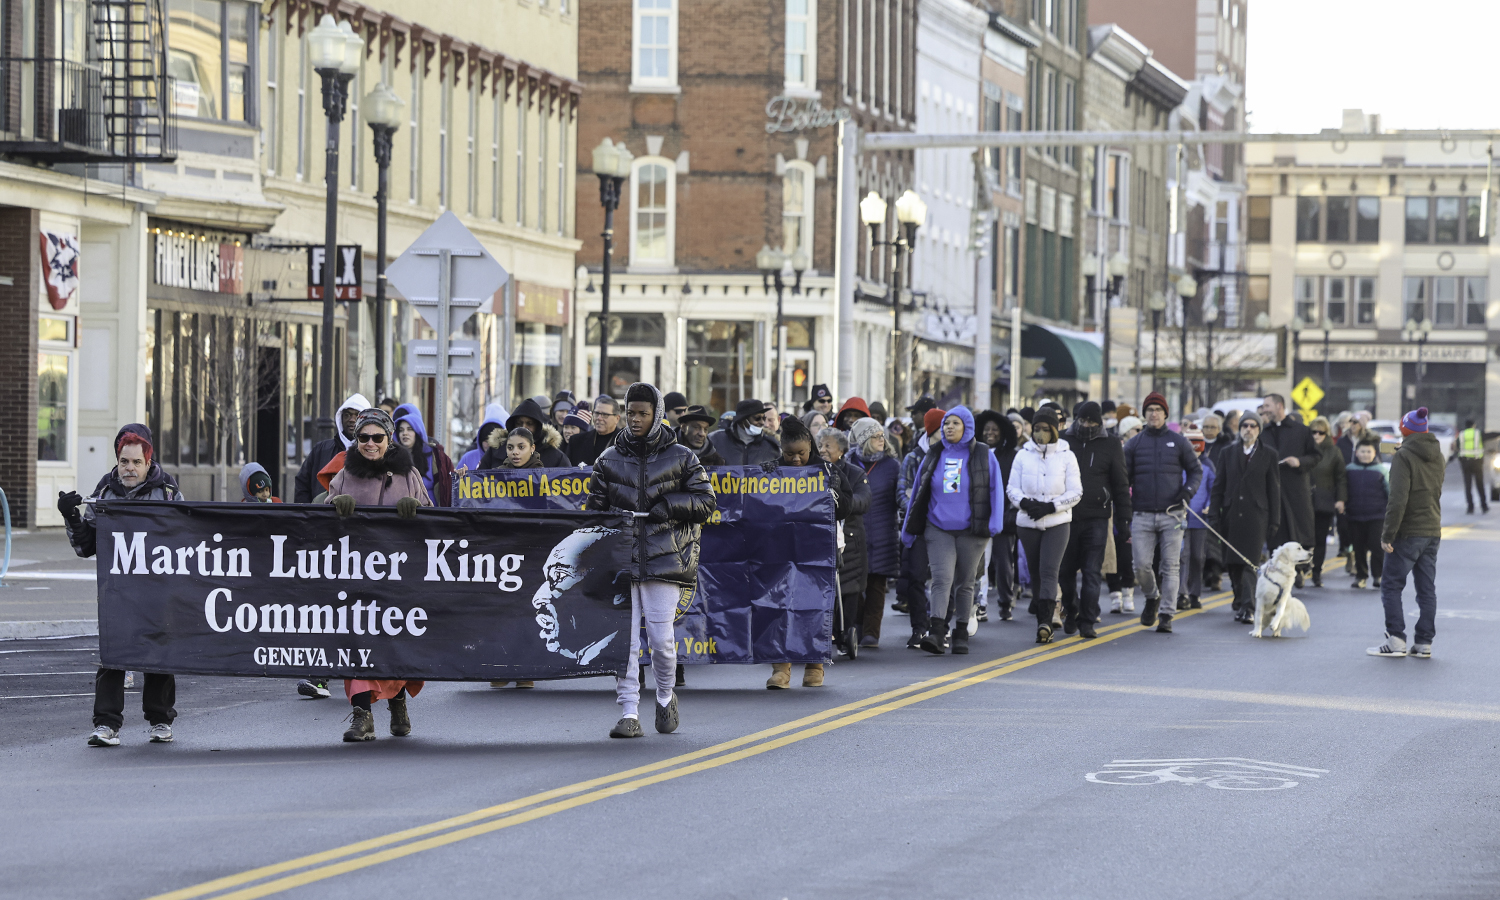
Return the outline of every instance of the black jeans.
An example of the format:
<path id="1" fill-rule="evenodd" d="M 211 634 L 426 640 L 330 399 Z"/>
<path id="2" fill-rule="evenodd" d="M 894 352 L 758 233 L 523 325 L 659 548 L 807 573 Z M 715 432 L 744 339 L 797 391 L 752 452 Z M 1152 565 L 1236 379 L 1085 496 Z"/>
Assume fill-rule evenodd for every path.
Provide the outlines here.
<path id="1" fill-rule="evenodd" d="M 1127 522 L 1123 529 L 1116 528 L 1114 536 L 1115 541 L 1117 572 L 1106 575 L 1105 580 L 1110 592 L 1118 592 L 1125 588 L 1135 587 L 1134 572 L 1133 547 L 1131 540 L 1130 526 Z"/>
<path id="2" fill-rule="evenodd" d="M 915 634 L 926 633 L 928 625 L 928 602 L 925 586 L 930 574 L 925 542 L 919 534 L 910 548 L 904 548 L 897 588 L 898 598 L 906 602 L 909 611 L 911 628 Z"/>
<path id="3" fill-rule="evenodd" d="M 1483 473 L 1483 459 L 1459 458 L 1463 477 L 1465 495 L 1468 511 L 1472 512 L 1474 508 L 1474 501 L 1471 491 L 1471 484 L 1479 496 L 1481 507 L 1484 511 L 1488 512 L 1488 499 L 1485 491 Z"/>
<path id="4" fill-rule="evenodd" d="M 1255 603 L 1255 593 L 1257 577 L 1257 571 L 1255 567 L 1246 565 L 1235 557 L 1236 561 L 1227 564 L 1227 573 L 1230 579 L 1233 592 L 1232 609 L 1237 612 L 1244 610 L 1253 610 Z"/>
<path id="5" fill-rule="evenodd" d="M 1353 543 L 1353 553 L 1357 579 L 1363 580 L 1368 578 L 1381 579 L 1385 554 L 1381 545 L 1381 534 L 1384 524 L 1383 520 L 1377 519 L 1368 521 L 1350 521 L 1349 526 Z"/>
<path id="6" fill-rule="evenodd" d="M 1332 512 L 1315 512 L 1314 521 L 1314 543 L 1312 549 L 1313 554 L 1311 572 L 1314 578 L 1321 580 L 1327 547 L 1327 537 L 1334 522 L 1336 514 Z"/>
<path id="7" fill-rule="evenodd" d="M 100 668 L 96 674 L 93 722 L 94 726 L 106 725 L 117 730 L 123 725 L 125 670 Z M 175 719 L 175 676 L 168 674 L 146 673 L 142 699 L 142 707 L 145 718 L 150 724 L 171 724 Z"/>
<path id="8" fill-rule="evenodd" d="M 1099 597 L 1102 566 L 1109 518 L 1076 520 L 1071 523 L 1068 543 L 1062 558 L 1059 575 L 1059 584 L 1065 617 L 1091 625 L 1100 616 Z M 1082 577 L 1081 589 L 1076 587 L 1077 577 L 1081 570 Z"/>
<path id="9" fill-rule="evenodd" d="M 1002 533 L 993 537 L 989 571 L 990 595 L 998 598 L 998 604 L 1003 608 L 1008 609 L 1014 606 L 1016 591 L 1016 570 L 1014 557 L 1016 550 L 1016 540 L 1014 535 Z"/>

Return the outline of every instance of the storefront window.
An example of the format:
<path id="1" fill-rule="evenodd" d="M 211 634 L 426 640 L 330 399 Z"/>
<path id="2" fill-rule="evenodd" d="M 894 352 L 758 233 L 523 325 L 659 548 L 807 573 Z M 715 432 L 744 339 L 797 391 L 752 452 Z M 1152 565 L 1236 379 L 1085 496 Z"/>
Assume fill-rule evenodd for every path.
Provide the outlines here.
<path id="1" fill-rule="evenodd" d="M 756 331 L 753 323 L 728 321 L 689 321 L 686 328 L 687 344 L 686 374 L 689 402 L 707 405 L 717 413 L 732 410 L 740 400 L 754 396 L 756 371 Z"/>
<path id="2" fill-rule="evenodd" d="M 254 121 L 246 88 L 252 83 L 251 16 L 248 4 L 218 0 L 169 0 L 170 33 L 169 74 L 175 79 L 173 99 L 175 111 L 179 116 L 247 122 Z"/>
<path id="3" fill-rule="evenodd" d="M 512 370 L 512 382 L 520 396 L 527 397 L 539 395 L 553 396 L 562 389 L 562 327 L 540 323 L 518 323 L 515 327 L 512 359 L 517 361 Z"/>
<path id="4" fill-rule="evenodd" d="M 66 461 L 68 457 L 67 432 L 69 361 L 68 354 L 41 352 L 38 357 L 38 393 L 37 422 L 38 444 L 37 460 L 42 461 Z"/>

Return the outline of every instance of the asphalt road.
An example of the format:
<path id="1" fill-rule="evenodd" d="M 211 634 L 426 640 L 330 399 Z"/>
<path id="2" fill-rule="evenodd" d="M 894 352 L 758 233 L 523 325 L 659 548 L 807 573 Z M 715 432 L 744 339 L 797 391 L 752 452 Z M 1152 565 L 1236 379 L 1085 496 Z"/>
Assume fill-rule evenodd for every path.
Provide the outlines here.
<path id="1" fill-rule="evenodd" d="M 887 617 L 886 647 L 830 668 L 826 688 L 765 692 L 766 667 L 690 668 L 679 733 L 621 742 L 605 738 L 617 715 L 611 685 L 599 680 L 544 684 L 532 691 L 434 683 L 412 702 L 413 736 L 389 738 L 382 708 L 374 744 L 342 745 L 344 702 L 298 699 L 290 682 L 179 677 L 177 742 L 150 746 L 132 693 L 119 749 L 85 746 L 95 642 L 81 639 L 0 643 L 0 805 L 9 828 L 0 864 L 0 894 L 25 898 L 276 897 L 296 898 L 645 896 L 655 898 L 941 897 L 1260 898 L 1500 897 L 1500 611 L 1500 510 L 1485 518 L 1457 515 L 1440 551 L 1440 616 L 1432 661 L 1367 658 L 1382 629 L 1378 592 L 1351 590 L 1339 566 L 1323 590 L 1303 589 L 1314 625 L 1308 636 L 1256 642 L 1222 607 L 1179 618 L 1174 635 L 1156 635 L 1107 614 L 1102 640 L 1037 647 L 1025 622 L 983 625 L 966 659 L 903 649 L 904 617 Z"/>

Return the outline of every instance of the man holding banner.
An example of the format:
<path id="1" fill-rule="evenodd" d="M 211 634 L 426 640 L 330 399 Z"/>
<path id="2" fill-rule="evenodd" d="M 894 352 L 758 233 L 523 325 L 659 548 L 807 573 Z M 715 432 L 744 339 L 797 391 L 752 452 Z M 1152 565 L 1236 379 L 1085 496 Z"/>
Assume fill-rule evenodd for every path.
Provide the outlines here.
<path id="1" fill-rule="evenodd" d="M 638 714 L 640 673 L 637 665 L 642 615 L 645 621 L 656 687 L 655 728 L 662 734 L 672 733 L 678 726 L 678 703 L 675 695 L 676 647 L 674 620 L 684 589 L 692 588 L 697 579 L 701 527 L 717 510 L 716 495 L 695 452 L 677 443 L 673 431 L 663 424 L 665 405 L 659 389 L 647 383 L 635 383 L 626 392 L 625 427 L 595 461 L 586 509 L 596 511 L 622 511 L 634 514 L 635 535 L 630 576 L 632 610 L 630 655 L 617 683 L 617 699 L 623 715 L 610 732 L 612 738 L 642 737 Z"/>

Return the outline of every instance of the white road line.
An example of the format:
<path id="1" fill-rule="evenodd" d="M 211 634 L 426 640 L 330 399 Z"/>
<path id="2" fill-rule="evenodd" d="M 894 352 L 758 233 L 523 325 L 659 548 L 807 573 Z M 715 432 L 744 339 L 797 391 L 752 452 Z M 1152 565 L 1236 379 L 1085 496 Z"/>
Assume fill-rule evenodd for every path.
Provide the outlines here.
<path id="1" fill-rule="evenodd" d="M 94 692 L 90 692 L 57 694 L 45 695 L 28 695 L 0 696 L 0 701 L 11 700 L 63 698 L 94 696 Z M 126 693 L 138 693 L 141 691 L 135 690 L 127 690 Z"/>
<path id="2" fill-rule="evenodd" d="M 74 581 L 85 581 L 94 582 L 98 580 L 96 572 L 82 571 L 48 572 L 29 571 L 23 572 L 10 571 L 5 575 L 5 579 L 30 580 L 51 580 Z"/>
<path id="3" fill-rule="evenodd" d="M 60 675 L 74 675 L 95 674 L 95 670 L 86 670 L 88 671 L 66 672 L 44 672 L 22 673 L 0 673 L 0 677 L 28 677 Z"/>
<path id="4" fill-rule="evenodd" d="M 0 654 L 37 653 L 76 652 L 97 652 L 97 648 L 89 647 L 87 648 L 35 648 L 11 650 L 0 650 Z"/>

